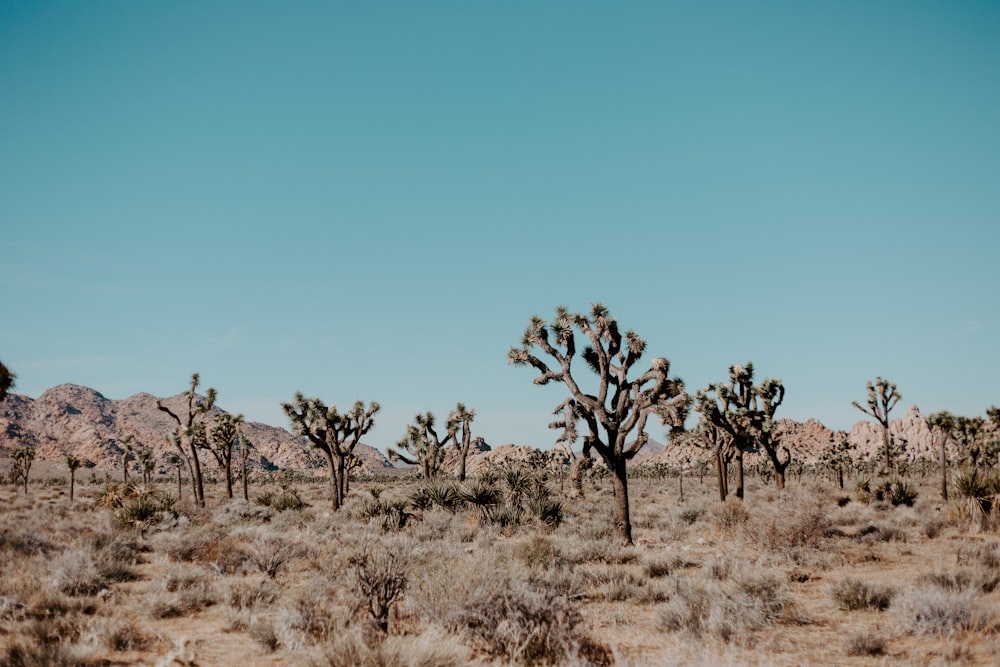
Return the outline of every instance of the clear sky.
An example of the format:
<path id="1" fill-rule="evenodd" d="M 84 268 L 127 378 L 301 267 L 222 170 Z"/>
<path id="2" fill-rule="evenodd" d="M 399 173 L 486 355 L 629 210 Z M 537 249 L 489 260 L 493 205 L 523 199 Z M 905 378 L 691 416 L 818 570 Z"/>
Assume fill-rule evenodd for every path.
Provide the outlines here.
<path id="1" fill-rule="evenodd" d="M 556 433 L 545 428 L 563 390 L 533 386 L 534 370 L 506 365 L 530 317 L 604 301 L 622 325 L 647 338 L 649 357 L 665 356 L 692 391 L 725 378 L 729 364 L 753 360 L 761 377 L 781 377 L 788 393 L 778 415 L 843 428 L 864 417 L 850 406 L 877 374 L 897 382 L 905 405 L 975 415 L 1000 402 L 995 382 L 1000 373 L 1000 5 L 994 2 L 677 3 L 673 2 L 77 2 L 0 0 L 0 358 L 19 375 L 16 391 L 35 397 L 57 383 L 78 383 L 117 399 L 142 391 L 164 396 L 182 392 L 194 370 L 219 391 L 221 406 L 256 420 L 287 427 L 279 406 L 297 391 L 340 405 L 377 399 L 384 409 L 368 441 L 382 448 L 395 442 L 418 410 L 444 416 L 459 400 L 478 411 L 477 430 L 490 442 L 548 446 Z"/>

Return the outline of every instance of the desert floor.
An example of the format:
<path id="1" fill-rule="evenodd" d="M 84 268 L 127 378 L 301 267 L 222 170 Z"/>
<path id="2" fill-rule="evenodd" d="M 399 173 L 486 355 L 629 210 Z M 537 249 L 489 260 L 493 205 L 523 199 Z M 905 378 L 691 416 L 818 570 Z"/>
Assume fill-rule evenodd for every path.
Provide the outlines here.
<path id="1" fill-rule="evenodd" d="M 208 484 L 206 509 L 193 508 L 189 484 L 172 511 L 136 523 L 128 490 L 80 470 L 72 503 L 65 474 L 55 469 L 38 473 L 27 492 L 9 483 L 0 488 L 0 665 L 427 665 L 502 664 L 740 665 L 1000 665 L 1000 534 L 971 530 L 960 503 L 941 503 L 933 478 L 910 480 L 920 494 L 912 507 L 859 502 L 852 480 L 844 491 L 814 476 L 792 477 L 783 495 L 753 477 L 745 501 L 719 502 L 713 478 L 684 477 L 681 499 L 678 478 L 630 480 L 635 547 L 622 547 L 611 525 L 613 497 L 610 480 L 587 481 L 584 499 L 570 498 L 565 482 L 524 480 L 517 474 L 496 478 L 493 509 L 456 501 L 447 481 L 421 495 L 422 481 L 410 476 L 353 482 L 345 507 L 331 512 L 327 482 L 321 477 L 285 476 L 250 486 L 251 503 L 226 498 L 223 483 Z M 368 610 L 380 591 L 403 590 L 389 608 L 386 634 L 380 631 Z M 147 487 L 147 499 L 177 494 L 176 480 L 164 478 Z M 560 522 L 547 524 L 533 514 L 543 493 Z M 306 504 L 301 509 L 274 509 L 299 498 Z M 272 507 L 253 502 L 264 494 Z"/>

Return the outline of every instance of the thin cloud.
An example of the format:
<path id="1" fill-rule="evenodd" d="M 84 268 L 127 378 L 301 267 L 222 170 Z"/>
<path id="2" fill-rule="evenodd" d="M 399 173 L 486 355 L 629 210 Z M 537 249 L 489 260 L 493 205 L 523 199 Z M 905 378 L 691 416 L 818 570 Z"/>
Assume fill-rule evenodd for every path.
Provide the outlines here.
<path id="1" fill-rule="evenodd" d="M 982 321 L 977 320 L 969 322 L 964 326 L 955 332 L 955 337 L 962 338 L 967 337 L 980 331 L 986 329 L 985 325 Z"/>

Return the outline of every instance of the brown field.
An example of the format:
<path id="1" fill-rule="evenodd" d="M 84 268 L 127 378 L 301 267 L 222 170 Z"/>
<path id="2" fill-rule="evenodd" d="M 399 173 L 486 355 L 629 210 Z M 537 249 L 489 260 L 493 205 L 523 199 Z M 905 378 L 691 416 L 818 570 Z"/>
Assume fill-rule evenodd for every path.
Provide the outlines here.
<path id="1" fill-rule="evenodd" d="M 0 665 L 450 665 L 483 664 L 758 665 L 1000 665 L 1000 535 L 971 531 L 959 505 L 939 503 L 933 479 L 911 480 L 920 493 L 913 507 L 859 503 L 852 488 L 841 491 L 820 478 L 791 479 L 784 498 L 754 478 L 744 503 L 718 501 L 712 478 L 685 477 L 683 502 L 678 498 L 678 479 L 633 478 L 630 484 L 636 547 L 620 547 L 611 524 L 612 490 L 608 480 L 588 481 L 585 499 L 569 499 L 551 479 L 549 500 L 562 502 L 562 520 L 555 526 L 533 516 L 527 498 L 498 478 L 495 488 L 523 510 L 491 515 L 460 503 L 454 509 L 401 503 L 425 485 L 410 476 L 354 482 L 345 509 L 330 512 L 325 479 L 302 477 L 251 487 L 251 504 L 226 500 L 222 483 L 208 485 L 208 508 L 197 510 L 184 502 L 141 522 L 112 503 L 104 479 L 78 474 L 75 502 L 70 503 L 66 478 L 53 470 L 33 478 L 26 498 L 14 484 L 0 487 Z M 387 614 L 387 633 L 381 632 L 368 609 L 374 593 L 394 585 L 405 589 Z M 252 502 L 267 490 L 277 506 L 294 490 L 306 507 L 281 511 Z M 158 494 L 176 494 L 176 482 L 166 478 L 153 486 Z"/>

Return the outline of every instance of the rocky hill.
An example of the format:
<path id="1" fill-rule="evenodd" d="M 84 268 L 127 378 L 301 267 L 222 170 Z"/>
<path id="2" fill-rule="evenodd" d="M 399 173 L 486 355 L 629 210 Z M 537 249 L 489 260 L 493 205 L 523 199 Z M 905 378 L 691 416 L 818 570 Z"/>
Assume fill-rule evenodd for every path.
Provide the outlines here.
<path id="1" fill-rule="evenodd" d="M 140 393 L 121 400 L 108 399 L 93 389 L 65 383 L 46 391 L 37 399 L 11 393 L 0 406 L 0 457 L 5 457 L 15 448 L 26 445 L 35 447 L 39 461 L 63 461 L 67 453 L 73 453 L 89 467 L 106 470 L 119 468 L 124 439 L 131 435 L 135 446 L 152 448 L 156 455 L 159 472 L 169 472 L 168 459 L 174 451 L 164 437 L 175 427 L 170 417 L 156 408 L 157 397 L 147 393 Z M 876 456 L 881 445 L 880 426 L 872 421 L 858 421 L 848 433 L 830 429 L 812 418 L 804 422 L 782 419 L 779 423 L 783 444 L 789 448 L 794 458 L 808 464 L 816 461 L 824 447 L 845 437 L 852 443 L 855 458 L 869 459 Z M 244 424 L 244 431 L 256 448 L 249 463 L 257 469 L 305 469 L 325 466 L 323 459 L 304 439 L 293 435 L 284 429 L 257 422 Z M 916 406 L 910 406 L 901 416 L 890 423 L 890 430 L 897 444 L 903 447 L 902 459 L 910 461 L 936 456 L 928 423 Z M 708 451 L 689 445 L 664 445 L 651 439 L 632 462 L 633 466 L 662 463 L 686 466 L 708 457 Z M 493 449 L 480 438 L 470 452 L 466 470 L 471 474 L 505 458 L 523 459 L 531 455 L 531 447 L 520 445 L 503 445 Z M 381 452 L 366 445 L 360 445 L 358 451 L 365 467 L 372 470 L 393 467 Z M 180 394 L 160 400 L 177 413 L 185 407 L 186 398 Z M 458 469 L 456 454 L 450 450 L 444 466 L 445 471 L 454 472 Z M 750 454 L 746 463 L 752 464 L 757 455 Z"/>
<path id="2" fill-rule="evenodd" d="M 38 399 L 12 394 L 0 405 L 0 454 L 5 455 L 19 446 L 34 446 L 38 460 L 62 461 L 71 452 L 89 467 L 110 471 L 118 467 L 125 437 L 132 436 L 133 446 L 151 448 L 155 453 L 159 472 L 169 472 L 168 459 L 175 450 L 164 438 L 176 425 L 171 418 L 156 407 L 157 397 L 147 393 L 140 393 L 121 400 L 108 399 L 93 389 L 71 384 L 63 384 L 45 391 Z M 283 429 L 256 422 L 247 422 L 242 429 L 254 447 L 250 460 L 251 467 L 262 469 L 305 469 L 326 465 L 321 457 L 305 440 Z M 373 469 L 392 466 L 379 451 L 362 444 L 357 451 L 365 467 Z M 186 398 L 180 394 L 160 400 L 177 414 L 186 407 Z"/>

